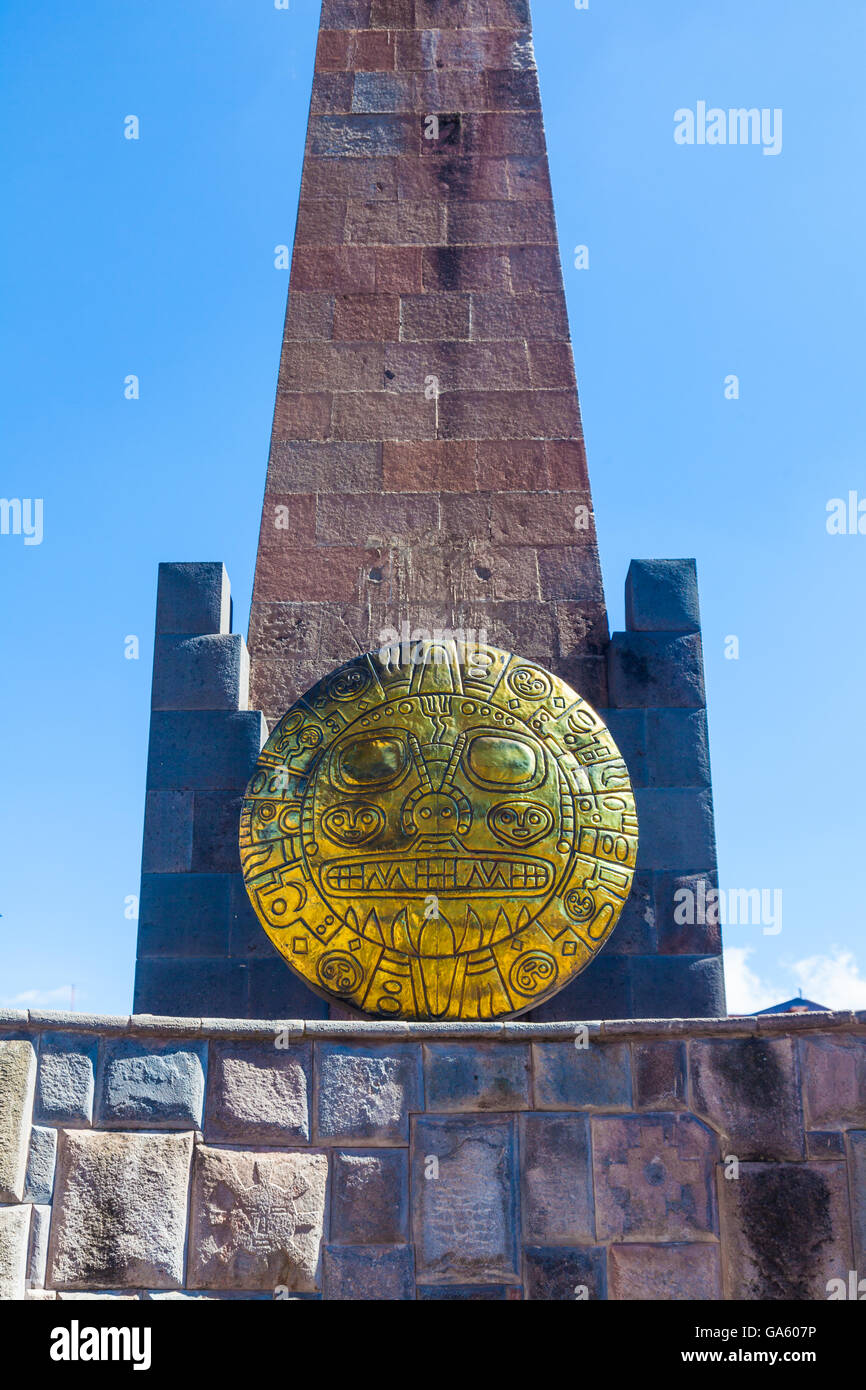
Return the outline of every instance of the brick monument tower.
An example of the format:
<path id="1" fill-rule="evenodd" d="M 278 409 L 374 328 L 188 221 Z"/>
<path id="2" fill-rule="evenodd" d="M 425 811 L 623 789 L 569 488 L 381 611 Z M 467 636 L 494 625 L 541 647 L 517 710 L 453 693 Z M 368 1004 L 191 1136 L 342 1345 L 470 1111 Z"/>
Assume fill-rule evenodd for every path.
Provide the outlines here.
<path id="1" fill-rule="evenodd" d="M 601 712 L 624 756 L 637 794 L 640 846 L 634 891 L 608 946 L 574 982 L 526 1017 L 541 1020 L 721 1015 L 725 1013 L 718 925 L 675 921 L 675 892 L 717 884 L 697 583 L 693 560 L 632 561 L 626 585 L 627 632 L 609 635 L 568 325 L 527 0 L 324 0 L 318 45 L 247 646 L 231 629 L 228 582 L 221 564 L 162 566 L 160 573 L 135 1008 L 156 1014 L 326 1018 L 329 1009 L 278 958 L 250 908 L 238 865 L 237 828 L 241 797 L 268 729 L 312 684 L 359 653 L 445 631 L 467 633 L 536 661 L 563 678 Z"/>

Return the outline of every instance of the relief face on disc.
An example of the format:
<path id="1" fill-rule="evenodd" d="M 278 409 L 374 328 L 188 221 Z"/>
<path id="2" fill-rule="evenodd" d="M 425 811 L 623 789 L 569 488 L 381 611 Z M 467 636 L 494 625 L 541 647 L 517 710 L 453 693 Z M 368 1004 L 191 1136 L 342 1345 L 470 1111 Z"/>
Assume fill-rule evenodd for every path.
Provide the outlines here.
<path id="1" fill-rule="evenodd" d="M 601 718 L 572 688 L 539 666 L 496 648 L 425 640 L 400 664 L 396 650 L 357 658 L 319 683 L 290 709 L 271 734 L 246 793 L 241 819 L 240 854 L 247 888 L 258 917 L 285 961 L 319 993 L 380 1018 L 490 1020 L 525 1012 L 556 992 L 587 965 L 612 931 L 632 885 L 637 846 L 637 818 L 627 768 Z"/>

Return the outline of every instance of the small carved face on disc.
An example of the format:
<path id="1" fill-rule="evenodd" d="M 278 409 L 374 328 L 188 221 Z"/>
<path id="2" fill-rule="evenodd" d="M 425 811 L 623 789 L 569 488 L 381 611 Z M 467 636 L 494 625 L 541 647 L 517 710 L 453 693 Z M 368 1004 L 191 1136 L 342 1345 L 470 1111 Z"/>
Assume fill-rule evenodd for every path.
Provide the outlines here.
<path id="1" fill-rule="evenodd" d="M 289 964 L 315 988 L 378 1016 L 484 1019 L 509 1016 L 536 1005 L 584 967 L 612 930 L 632 883 L 637 837 L 634 801 L 625 766 L 602 721 L 578 695 L 550 673 L 492 647 L 468 663 L 459 642 L 423 643 L 404 666 L 383 665 L 374 655 L 357 660 L 318 685 L 283 718 L 266 745 L 245 799 L 241 825 L 241 855 L 248 891 L 264 927 Z"/>

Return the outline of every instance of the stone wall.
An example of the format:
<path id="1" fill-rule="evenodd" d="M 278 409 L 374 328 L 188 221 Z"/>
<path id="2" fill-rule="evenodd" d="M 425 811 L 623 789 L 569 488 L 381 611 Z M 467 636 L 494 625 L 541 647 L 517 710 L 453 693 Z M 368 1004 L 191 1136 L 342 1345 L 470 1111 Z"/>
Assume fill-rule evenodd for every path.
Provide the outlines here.
<path id="1" fill-rule="evenodd" d="M 826 1299 L 828 1280 L 866 1272 L 866 1013 L 563 1024 L 432 1025 L 85 1016 L 0 1012 L 0 1294 L 9 1298 L 462 1299 Z"/>

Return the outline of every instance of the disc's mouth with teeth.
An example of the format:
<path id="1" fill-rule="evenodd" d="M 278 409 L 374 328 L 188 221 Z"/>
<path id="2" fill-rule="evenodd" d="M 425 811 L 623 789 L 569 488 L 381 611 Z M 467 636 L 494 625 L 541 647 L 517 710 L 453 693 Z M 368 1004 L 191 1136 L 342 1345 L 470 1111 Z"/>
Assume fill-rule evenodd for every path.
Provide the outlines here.
<path id="1" fill-rule="evenodd" d="M 553 868 L 539 858 L 513 855 L 506 858 L 483 858 L 433 855 L 415 858 L 390 856 L 335 860 L 322 869 L 322 885 L 325 892 L 341 896 L 368 894 L 404 898 L 434 894 L 440 897 L 513 894 L 535 895 L 547 891 L 553 881 Z"/>

